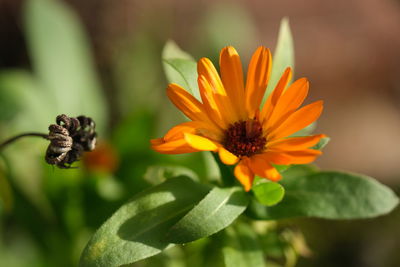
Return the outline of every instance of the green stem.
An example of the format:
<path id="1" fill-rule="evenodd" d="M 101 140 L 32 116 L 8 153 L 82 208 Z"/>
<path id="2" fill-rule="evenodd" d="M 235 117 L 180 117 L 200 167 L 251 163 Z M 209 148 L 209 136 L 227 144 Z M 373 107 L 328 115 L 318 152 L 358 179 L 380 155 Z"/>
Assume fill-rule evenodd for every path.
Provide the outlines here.
<path id="1" fill-rule="evenodd" d="M 211 152 L 213 156 L 219 167 L 221 176 L 221 182 L 223 187 L 226 187 L 233 186 L 236 180 L 233 173 L 233 167 L 225 164 L 221 162 L 217 154 L 218 153 L 215 153 Z"/>

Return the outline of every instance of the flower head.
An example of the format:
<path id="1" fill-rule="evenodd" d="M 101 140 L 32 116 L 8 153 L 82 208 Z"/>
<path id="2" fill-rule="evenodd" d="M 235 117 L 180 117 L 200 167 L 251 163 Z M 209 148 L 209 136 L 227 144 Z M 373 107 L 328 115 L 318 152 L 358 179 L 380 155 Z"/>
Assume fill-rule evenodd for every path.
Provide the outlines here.
<path id="1" fill-rule="evenodd" d="M 290 137 L 291 135 L 312 123 L 320 116 L 323 108 L 322 101 L 318 101 L 300 108 L 308 93 L 309 83 L 304 77 L 288 86 L 292 73 L 291 69 L 287 68 L 263 106 L 261 105 L 270 75 L 272 62 L 270 51 L 264 47 L 259 47 L 252 56 L 248 69 L 246 83 L 244 81 L 242 67 L 239 55 L 233 47 L 225 47 L 220 54 L 220 76 L 209 59 L 205 58 L 200 59 L 198 63 L 198 82 L 202 103 L 177 84 L 170 84 L 167 89 L 167 94 L 170 99 L 191 121 L 180 124 L 170 129 L 164 137 L 151 140 L 152 148 L 160 153 L 171 154 L 177 154 L 201 151 L 210 151 L 217 152 L 222 162 L 228 165 L 236 165 L 234 169 L 234 175 L 244 187 L 246 191 L 250 190 L 255 175 L 276 181 L 282 177 L 273 164 L 306 164 L 313 161 L 322 153 L 318 150 L 310 149 L 325 135 L 318 135 L 302 137 Z"/>
<path id="2" fill-rule="evenodd" d="M 56 124 L 51 124 L 49 127 L 49 134 L 45 138 L 51 141 L 47 149 L 45 159 L 48 164 L 55 165 L 60 168 L 71 168 L 71 164 L 80 159 L 84 151 L 92 151 L 95 147 L 97 134 L 95 131 L 95 123 L 91 118 L 83 116 L 78 116 L 77 118 L 69 117 L 64 114 L 62 114 L 56 117 Z"/>

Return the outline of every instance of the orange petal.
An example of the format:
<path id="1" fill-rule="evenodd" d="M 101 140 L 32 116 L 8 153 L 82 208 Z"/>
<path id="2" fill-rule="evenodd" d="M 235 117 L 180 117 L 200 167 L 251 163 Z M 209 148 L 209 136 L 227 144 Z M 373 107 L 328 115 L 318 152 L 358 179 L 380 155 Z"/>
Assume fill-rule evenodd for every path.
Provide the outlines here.
<path id="1" fill-rule="evenodd" d="M 248 166 L 248 160 L 244 159 L 239 162 L 239 163 L 234 169 L 234 175 L 243 186 L 245 190 L 245 191 L 249 191 L 251 189 L 254 178 L 254 173 L 252 172 Z"/>
<path id="2" fill-rule="evenodd" d="M 220 55 L 220 65 L 221 77 L 223 84 L 228 96 L 237 112 L 239 119 L 247 119 L 246 116 L 245 107 L 243 106 L 244 94 L 244 86 L 243 73 L 241 61 L 239 56 L 236 50 L 231 46 L 229 46 L 222 49 Z"/>
<path id="3" fill-rule="evenodd" d="M 258 110 L 266 89 L 270 74 L 271 70 L 272 60 L 270 51 L 267 48 L 260 46 L 253 55 L 249 64 L 245 92 L 245 98 L 246 107 L 248 114 L 250 118 L 254 117 L 256 110 Z"/>
<path id="4" fill-rule="evenodd" d="M 209 121 L 206 114 L 202 104 L 195 98 L 189 93 L 177 84 L 169 84 L 167 91 L 167 95 L 170 99 L 172 103 L 188 117 L 192 120 L 203 121 Z"/>
<path id="5" fill-rule="evenodd" d="M 206 111 L 210 119 L 211 120 L 217 125 L 221 128 L 223 129 L 227 127 L 228 123 L 225 119 L 222 112 L 224 108 L 219 104 L 217 104 L 213 90 L 214 90 L 208 81 L 204 76 L 200 75 L 199 75 L 198 79 L 198 83 L 202 100 L 204 104 L 203 104 Z"/>
<path id="6" fill-rule="evenodd" d="M 160 153 L 167 154 L 179 154 L 197 152 L 200 150 L 195 149 L 187 144 L 186 140 L 182 138 L 177 140 L 169 141 L 164 141 L 163 143 L 157 142 L 152 143 L 151 148 L 152 146 L 152 149 Z"/>
<path id="7" fill-rule="evenodd" d="M 208 104 L 215 114 L 219 115 L 218 120 L 222 121 L 225 123 L 224 127 L 230 123 L 232 123 L 238 119 L 237 113 L 235 108 L 224 87 L 218 73 L 210 60 L 206 58 L 201 58 L 198 63 L 198 72 L 199 78 L 198 80 L 200 92 L 204 104 Z"/>
<path id="8" fill-rule="evenodd" d="M 268 135 L 267 139 L 273 141 L 271 140 L 276 140 L 290 135 L 302 129 L 318 119 L 323 109 L 323 101 L 317 101 L 313 103 L 303 107 L 293 113 L 281 124 L 276 128 L 271 131 Z"/>
<path id="9" fill-rule="evenodd" d="M 219 140 L 222 135 L 222 131 L 218 128 L 213 125 L 212 124 L 199 121 L 192 121 L 188 122 L 182 123 L 172 128 L 168 131 L 164 137 L 164 139 L 170 141 L 175 139 L 179 139 L 183 138 L 185 132 L 186 133 L 200 134 L 204 136 L 212 138 L 216 140 Z"/>
<path id="10" fill-rule="evenodd" d="M 192 134 L 188 133 L 184 133 L 184 137 L 187 143 L 192 147 L 200 151 L 217 151 L 218 149 L 218 147 L 216 143 L 207 138 Z"/>
<path id="11" fill-rule="evenodd" d="M 237 163 L 239 159 L 237 159 L 239 158 L 224 148 L 222 147 L 220 147 L 218 151 L 220 159 L 224 164 L 228 165 L 232 165 Z"/>
<path id="12" fill-rule="evenodd" d="M 165 140 L 162 138 L 159 138 L 155 139 L 151 139 L 150 141 L 151 145 L 159 145 L 165 143 Z"/>
<path id="13" fill-rule="evenodd" d="M 318 135 L 302 137 L 295 137 L 282 139 L 269 143 L 268 144 L 268 149 L 277 150 L 284 150 L 282 151 L 289 150 L 293 151 L 296 150 L 301 150 L 309 148 L 317 144 L 320 140 L 322 138 L 326 137 L 323 133 Z"/>
<path id="14" fill-rule="evenodd" d="M 213 64 L 208 58 L 201 58 L 198 62 L 197 68 L 199 77 L 201 75 L 205 77 L 215 91 L 214 92 L 222 95 L 226 95 L 225 89 L 220 78 L 218 73 Z"/>
<path id="15" fill-rule="evenodd" d="M 308 149 L 304 150 L 298 151 L 289 151 L 285 152 L 285 156 L 286 156 L 290 157 L 291 163 L 292 164 L 307 164 L 312 162 L 315 161 L 316 157 L 322 154 L 322 151 L 318 150 Z"/>
<path id="16" fill-rule="evenodd" d="M 290 80 L 291 80 L 292 76 L 292 71 L 290 67 L 288 67 L 283 74 L 280 79 L 272 93 L 269 96 L 262 109 L 260 116 L 261 121 L 263 121 L 267 122 L 269 119 L 279 99 Z"/>
<path id="17" fill-rule="evenodd" d="M 273 150 L 254 156 L 256 157 L 271 163 L 280 165 L 301 164 L 307 164 L 312 162 L 315 161 L 316 157 L 322 154 L 322 152 L 318 150 L 308 149 L 303 149 L 305 150 L 293 151 L 273 151 Z"/>
<path id="18" fill-rule="evenodd" d="M 261 157 L 254 156 L 250 158 L 250 162 L 249 165 L 252 172 L 261 177 L 266 178 L 273 181 L 277 181 L 281 179 L 282 176 L 280 174 L 265 158 Z"/>
<path id="19" fill-rule="evenodd" d="M 272 129 L 278 125 L 278 126 L 290 115 L 302 104 L 308 93 L 309 86 L 309 82 L 305 78 L 301 78 L 293 83 L 284 93 L 279 99 L 270 117 L 266 122 L 265 127 L 267 129 Z"/>
<path id="20" fill-rule="evenodd" d="M 192 134 L 199 133 L 207 134 L 211 136 L 217 136 L 220 134 L 215 130 L 219 130 L 211 125 L 203 122 L 195 121 L 188 122 L 182 123 L 170 129 L 167 133 L 163 138 L 155 139 L 151 140 L 151 145 L 153 149 L 161 153 L 170 154 L 177 154 L 195 152 L 199 151 L 188 144 L 185 138 L 184 133 Z"/>

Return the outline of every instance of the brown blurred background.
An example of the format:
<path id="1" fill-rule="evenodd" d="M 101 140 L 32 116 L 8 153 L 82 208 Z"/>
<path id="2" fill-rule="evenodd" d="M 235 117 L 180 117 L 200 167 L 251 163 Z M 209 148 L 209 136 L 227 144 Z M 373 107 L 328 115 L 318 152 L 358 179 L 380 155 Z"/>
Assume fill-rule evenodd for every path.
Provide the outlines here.
<path id="1" fill-rule="evenodd" d="M 144 84 L 148 87 L 154 87 L 154 91 L 163 92 L 166 82 L 163 77 L 160 60 L 162 47 L 166 40 L 172 39 L 196 58 L 207 56 L 215 59 L 223 46 L 234 45 L 242 56 L 243 62 L 247 62 L 250 55 L 259 44 L 274 48 L 281 18 L 285 16 L 289 17 L 295 44 L 295 77 L 308 77 L 311 83 L 310 100 L 321 99 L 325 101 L 325 112 L 319 121 L 317 131 L 329 135 L 332 139 L 318 163 L 321 167 L 329 169 L 341 169 L 364 173 L 394 186 L 400 184 L 400 88 L 398 80 L 400 73 L 400 1 L 396 0 L 280 1 L 206 1 L 164 0 L 152 1 L 66 0 L 82 20 L 90 37 L 99 73 L 111 107 L 111 125 L 115 123 L 128 112 L 120 103 L 120 99 L 126 96 L 124 92 L 130 92 Z M 0 68 L 19 67 L 30 67 L 22 30 L 21 11 L 23 0 L 0 0 Z M 391 265 L 378 265 L 367 258 L 377 252 L 376 245 L 393 252 L 399 243 L 395 240 L 379 239 L 380 233 L 365 238 L 360 231 L 355 241 L 344 241 L 334 234 L 336 227 L 344 228 L 350 232 L 357 228 L 358 222 L 351 224 L 328 223 L 323 221 L 315 221 L 324 232 L 327 228 L 333 231 L 326 238 L 342 240 L 335 244 L 342 247 L 328 257 L 348 257 L 348 253 L 357 253 L 359 246 L 363 247 L 364 254 L 361 261 L 342 261 L 343 264 L 323 266 L 395 266 Z M 118 90 L 122 72 L 124 79 L 131 79 L 133 86 Z M 126 53 L 129 47 L 146 47 L 146 53 Z M 141 80 L 141 73 L 148 70 L 154 73 L 154 77 Z M 156 102 L 167 101 L 164 94 L 160 93 Z M 364 222 L 361 227 L 370 227 L 369 222 Z M 314 240 L 314 248 L 322 243 Z M 386 253 L 375 258 L 384 259 Z M 138 100 L 132 96 L 133 105 Z"/>

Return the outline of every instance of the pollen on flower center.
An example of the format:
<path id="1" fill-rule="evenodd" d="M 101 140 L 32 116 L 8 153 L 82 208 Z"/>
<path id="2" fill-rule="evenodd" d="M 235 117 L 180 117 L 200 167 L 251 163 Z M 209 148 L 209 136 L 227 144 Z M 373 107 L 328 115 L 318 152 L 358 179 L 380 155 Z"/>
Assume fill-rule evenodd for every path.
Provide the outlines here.
<path id="1" fill-rule="evenodd" d="M 262 127 L 259 121 L 255 119 L 251 119 L 246 121 L 239 121 L 232 124 L 229 127 L 225 132 L 224 139 L 222 143 L 225 148 L 229 151 L 235 155 L 239 157 L 244 156 L 251 156 L 258 153 L 262 152 L 267 140 L 262 134 Z"/>

